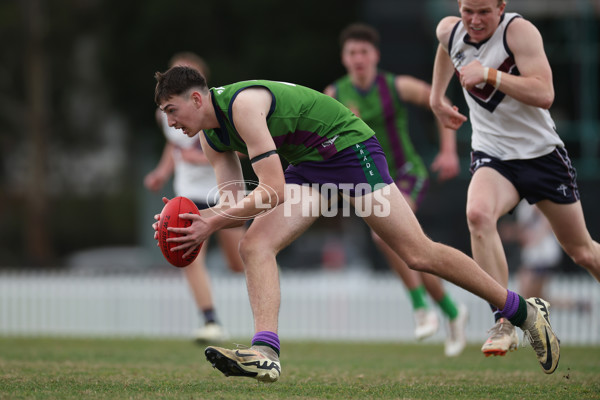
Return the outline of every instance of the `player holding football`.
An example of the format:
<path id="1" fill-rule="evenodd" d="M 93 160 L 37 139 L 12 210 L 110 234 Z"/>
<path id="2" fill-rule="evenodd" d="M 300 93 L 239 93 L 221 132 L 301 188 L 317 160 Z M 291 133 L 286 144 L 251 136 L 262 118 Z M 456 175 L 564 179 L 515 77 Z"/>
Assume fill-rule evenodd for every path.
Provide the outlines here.
<path id="1" fill-rule="evenodd" d="M 145 176 L 144 184 L 147 189 L 155 192 L 160 190 L 169 179 L 173 175 L 173 188 L 176 196 L 183 196 L 193 200 L 200 210 L 209 207 L 214 202 L 209 196 L 216 186 L 216 180 L 214 172 L 209 163 L 197 140 L 184 135 L 181 131 L 169 126 L 165 114 L 157 108 L 156 119 L 166 139 L 166 142 L 159 162 L 156 167 Z M 183 270 L 190 289 L 194 298 L 199 313 L 204 319 L 204 325 L 193 333 L 194 340 L 199 343 L 205 343 L 225 340 L 228 336 L 226 330 L 219 322 L 212 296 L 210 278 L 206 264 L 206 256 L 209 243 L 205 243 L 195 261 Z M 244 267 L 238 251 L 238 245 L 244 231 L 243 227 L 218 231 L 217 236 L 219 244 L 230 270 L 234 272 L 243 272 Z M 196 69 L 206 76 L 208 72 L 208 67 L 204 60 L 195 53 L 187 52 L 181 52 L 173 55 L 169 63 L 170 67 L 177 65 L 187 66 Z"/>
<path id="2" fill-rule="evenodd" d="M 446 17 L 436 26 L 439 44 L 435 61 L 430 102 L 435 114 L 449 128 L 458 129 L 467 118 L 445 100 L 445 92 L 453 75 L 458 75 L 469 110 L 472 127 L 472 179 L 468 190 L 467 215 L 473 256 L 479 265 L 504 287 L 508 285 L 508 266 L 497 227 L 497 220 L 516 206 L 522 198 L 537 206 L 549 220 L 555 233 L 563 248 L 575 262 L 586 268 L 596 279 L 600 280 L 600 245 L 591 238 L 587 229 L 579 197 L 575 172 L 548 110 L 554 99 L 552 72 L 545 54 L 541 35 L 533 24 L 516 13 L 505 13 L 505 2 L 501 0 L 458 0 L 461 17 Z M 502 355 L 518 346 L 518 339 L 512 322 L 504 318 L 497 305 L 491 304 L 496 322 L 481 350 L 487 355 Z"/>
<path id="3" fill-rule="evenodd" d="M 191 68 L 174 67 L 163 73 L 156 73 L 155 101 L 166 114 L 170 125 L 181 129 L 189 136 L 199 135 L 205 153 L 215 170 L 219 185 L 243 179 L 237 151 L 248 155 L 259 182 L 259 186 L 236 203 L 208 208 L 202 216 L 190 214 L 184 217 L 193 221 L 189 228 L 169 228 L 185 236 L 168 240 L 182 244 L 176 248 L 190 251 L 217 230 L 239 225 L 241 220 L 260 214 L 246 232 L 240 244 L 240 253 L 244 261 L 249 299 L 253 313 L 255 333 L 249 349 L 231 350 L 210 346 L 205 349 L 206 359 L 227 376 L 244 376 L 267 382 L 275 382 L 281 374 L 278 316 L 280 304 L 280 289 L 276 255 L 310 226 L 319 216 L 307 212 L 302 201 L 292 203 L 285 194 L 301 193 L 311 201 L 320 200 L 319 188 L 313 184 L 344 186 L 349 203 L 363 210 L 363 219 L 412 269 L 433 273 L 481 297 L 502 310 L 502 315 L 530 335 L 540 363 L 546 373 L 552 373 L 558 364 L 559 342 L 548 321 L 548 311 L 544 301 L 537 298 L 526 300 L 499 284 L 479 267 L 473 260 L 454 248 L 432 241 L 423 232 L 416 218 L 389 174 L 385 156 L 371 129 L 347 108 L 327 95 L 295 84 L 260 80 L 240 82 L 208 90 L 204 76 Z M 280 160 L 280 154 L 291 164 L 284 173 Z M 236 186 L 232 185 L 232 194 L 221 198 L 237 199 Z"/>

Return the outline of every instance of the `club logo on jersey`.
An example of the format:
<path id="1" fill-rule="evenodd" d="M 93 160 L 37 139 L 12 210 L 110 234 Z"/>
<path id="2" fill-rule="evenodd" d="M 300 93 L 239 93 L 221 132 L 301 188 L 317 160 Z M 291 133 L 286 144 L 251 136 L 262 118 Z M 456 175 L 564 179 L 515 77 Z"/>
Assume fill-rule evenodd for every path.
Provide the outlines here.
<path id="1" fill-rule="evenodd" d="M 453 62 L 454 64 L 457 68 L 460 67 L 465 58 L 465 56 L 464 52 L 460 51 L 453 56 L 454 60 Z"/>
<path id="2" fill-rule="evenodd" d="M 334 143 L 337 139 L 340 136 L 338 135 L 337 135 L 332 138 L 322 143 L 321 144 L 322 147 L 328 147 L 334 144 Z"/>

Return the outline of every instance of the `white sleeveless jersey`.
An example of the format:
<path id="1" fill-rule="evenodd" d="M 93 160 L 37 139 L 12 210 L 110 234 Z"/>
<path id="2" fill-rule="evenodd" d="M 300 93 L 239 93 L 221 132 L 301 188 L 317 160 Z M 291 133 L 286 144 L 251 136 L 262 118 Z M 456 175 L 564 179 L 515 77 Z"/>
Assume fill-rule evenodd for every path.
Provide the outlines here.
<path id="1" fill-rule="evenodd" d="M 472 150 L 482 151 L 501 160 L 530 159 L 549 154 L 556 146 L 563 147 L 564 144 L 558 135 L 553 121 L 548 110 L 527 105 L 495 89 L 493 85 L 483 83 L 468 91 L 463 88 L 464 95 L 470 110 L 470 120 L 472 127 Z M 448 45 L 449 53 L 457 75 L 461 67 L 476 59 L 484 66 L 494 68 L 505 74 L 520 75 L 513 55 L 506 43 L 506 29 L 511 22 L 521 15 L 514 13 L 505 13 L 493 35 L 487 40 L 477 44 L 468 41 L 469 36 L 461 20 L 454 26 Z"/>
<path id="2" fill-rule="evenodd" d="M 173 183 L 175 195 L 187 197 L 193 201 L 211 204 L 215 202 L 219 198 L 213 199 L 212 194 L 217 193 L 216 189 L 217 183 L 214 171 L 211 164 L 201 165 L 190 163 L 182 159 L 181 154 L 181 149 L 196 147 L 200 148 L 199 140 L 197 136 L 191 138 L 184 134 L 181 130 L 168 126 L 168 122 L 165 114 L 161 113 L 162 130 L 168 142 L 172 143 L 175 147 L 173 152 L 174 162 L 174 172 Z M 207 198 L 210 193 L 211 199 Z"/>

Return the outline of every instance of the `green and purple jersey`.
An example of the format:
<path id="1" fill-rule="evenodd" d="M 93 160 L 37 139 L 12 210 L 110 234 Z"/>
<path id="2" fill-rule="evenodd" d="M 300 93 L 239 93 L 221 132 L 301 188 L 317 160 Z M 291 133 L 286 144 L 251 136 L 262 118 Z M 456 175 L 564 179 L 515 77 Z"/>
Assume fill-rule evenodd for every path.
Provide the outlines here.
<path id="1" fill-rule="evenodd" d="M 367 91 L 363 91 L 355 87 L 347 75 L 334 82 L 336 93 L 335 98 L 352 110 L 358 112 L 360 118 L 364 121 L 374 130 L 387 158 L 391 176 L 396 179 L 405 174 L 415 175 L 422 178 L 427 178 L 428 172 L 421 158 L 416 152 L 409 136 L 407 110 L 398 95 L 395 86 L 395 75 L 387 72 L 379 72 L 372 87 Z"/>
<path id="2" fill-rule="evenodd" d="M 420 156 L 416 152 L 409 136 L 407 111 L 396 90 L 395 74 L 379 71 L 370 90 L 364 91 L 354 86 L 348 74 L 333 83 L 336 91 L 335 98 L 354 112 L 374 130 L 386 156 L 390 174 L 401 191 L 415 200 L 417 204 L 421 202 L 428 184 L 428 171 Z"/>
<path id="3" fill-rule="evenodd" d="M 267 116 L 267 125 L 277 148 L 277 153 L 293 165 L 306 161 L 322 161 L 357 143 L 361 143 L 375 134 L 369 126 L 336 100 L 312 89 L 291 83 L 262 80 L 251 80 L 210 89 L 212 102 L 220 127 L 203 131 L 208 143 L 216 151 L 236 151 L 247 154 L 247 147 L 233 124 L 232 106 L 238 94 L 243 90 L 255 87 L 266 88 L 272 95 L 271 107 Z"/>

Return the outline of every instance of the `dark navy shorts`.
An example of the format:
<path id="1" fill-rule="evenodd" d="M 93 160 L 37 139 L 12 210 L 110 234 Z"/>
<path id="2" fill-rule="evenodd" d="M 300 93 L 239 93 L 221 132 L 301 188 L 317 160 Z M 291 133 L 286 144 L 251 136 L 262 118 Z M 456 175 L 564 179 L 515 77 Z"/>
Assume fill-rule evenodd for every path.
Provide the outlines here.
<path id="1" fill-rule="evenodd" d="M 576 170 L 572 165 L 565 147 L 557 147 L 551 153 L 537 158 L 524 160 L 501 160 L 479 151 L 472 151 L 471 156 L 471 163 L 470 170 L 472 175 L 480 167 L 490 167 L 497 171 L 512 183 L 518 192 L 521 199 L 525 198 L 531 205 L 543 200 L 548 200 L 560 204 L 569 204 L 577 202 L 580 197 L 576 180 Z"/>
<path id="2" fill-rule="evenodd" d="M 285 172 L 286 183 L 290 184 L 307 185 L 315 184 L 319 186 L 323 185 L 334 186 L 342 193 L 347 193 L 352 197 L 364 195 L 394 182 L 390 175 L 385 155 L 377 139 L 373 136 L 363 142 L 355 144 L 340 151 L 328 159 L 320 161 L 310 161 L 288 166 Z"/>

